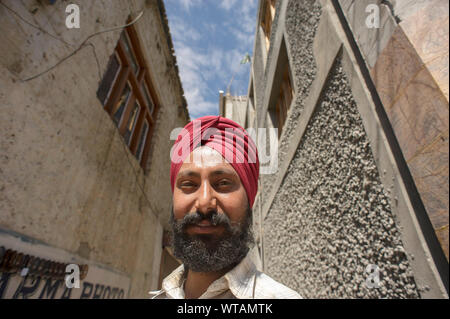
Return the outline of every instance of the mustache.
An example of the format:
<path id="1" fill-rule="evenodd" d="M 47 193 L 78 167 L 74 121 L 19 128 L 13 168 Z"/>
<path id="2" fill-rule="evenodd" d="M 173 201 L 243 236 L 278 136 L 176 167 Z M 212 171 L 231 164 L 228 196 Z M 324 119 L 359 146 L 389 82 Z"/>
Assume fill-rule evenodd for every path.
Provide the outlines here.
<path id="1" fill-rule="evenodd" d="M 185 227 L 198 224 L 204 220 L 208 221 L 211 225 L 215 226 L 222 225 L 226 227 L 226 228 L 230 228 L 233 224 L 226 214 L 221 213 L 219 214 L 216 210 L 212 210 L 206 213 L 202 213 L 197 210 L 195 212 L 186 214 L 181 220 L 176 221 L 179 227 L 185 228 Z"/>

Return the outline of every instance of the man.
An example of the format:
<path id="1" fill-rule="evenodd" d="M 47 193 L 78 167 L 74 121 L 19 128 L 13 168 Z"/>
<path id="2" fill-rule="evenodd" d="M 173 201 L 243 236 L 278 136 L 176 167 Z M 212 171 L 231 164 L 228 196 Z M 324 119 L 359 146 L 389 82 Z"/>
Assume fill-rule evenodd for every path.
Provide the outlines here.
<path id="1" fill-rule="evenodd" d="M 174 255 L 184 263 L 163 280 L 162 289 L 151 293 L 152 298 L 239 298 L 301 298 L 298 293 L 284 286 L 257 270 L 250 257 L 249 250 L 253 243 L 252 228 L 252 209 L 257 191 L 259 172 L 259 162 L 256 146 L 243 128 L 231 120 L 218 116 L 206 116 L 190 122 L 178 136 L 171 153 L 171 184 L 173 195 L 173 209 L 171 217 Z"/>

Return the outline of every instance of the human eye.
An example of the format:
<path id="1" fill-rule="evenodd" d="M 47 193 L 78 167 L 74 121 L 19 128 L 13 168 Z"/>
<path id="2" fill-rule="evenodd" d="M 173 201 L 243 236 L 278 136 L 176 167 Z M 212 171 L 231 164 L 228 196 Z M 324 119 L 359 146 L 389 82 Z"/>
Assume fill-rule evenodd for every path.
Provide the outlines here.
<path id="1" fill-rule="evenodd" d="M 177 188 L 186 193 L 190 193 L 196 190 L 197 186 L 198 186 L 196 180 L 192 178 L 187 177 L 183 177 L 179 179 L 178 178 L 177 184 L 176 182 Z"/>
<path id="2" fill-rule="evenodd" d="M 227 189 L 233 186 L 233 182 L 231 180 L 225 179 L 221 179 L 215 183 L 216 187 L 216 188 L 223 189 Z"/>
<path id="3" fill-rule="evenodd" d="M 183 181 L 181 182 L 180 183 L 180 187 L 183 188 L 192 188 L 196 186 L 196 184 L 194 182 L 190 181 Z"/>

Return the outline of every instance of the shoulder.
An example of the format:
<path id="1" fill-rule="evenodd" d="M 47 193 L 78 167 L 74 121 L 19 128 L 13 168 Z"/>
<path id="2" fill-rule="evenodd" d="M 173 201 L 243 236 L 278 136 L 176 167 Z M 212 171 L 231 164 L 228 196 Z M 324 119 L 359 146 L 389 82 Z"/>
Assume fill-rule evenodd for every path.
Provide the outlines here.
<path id="1" fill-rule="evenodd" d="M 302 297 L 295 291 L 276 281 L 267 275 L 259 271 L 257 271 L 255 275 L 255 297 L 259 299 L 302 299 Z"/>

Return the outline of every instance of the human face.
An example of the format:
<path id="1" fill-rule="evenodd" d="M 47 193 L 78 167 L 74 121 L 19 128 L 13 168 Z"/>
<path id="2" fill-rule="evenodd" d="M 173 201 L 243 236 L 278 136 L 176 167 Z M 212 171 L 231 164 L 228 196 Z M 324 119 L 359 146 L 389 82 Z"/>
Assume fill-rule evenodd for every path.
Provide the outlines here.
<path id="1" fill-rule="evenodd" d="M 230 164 L 223 161 L 221 155 L 206 147 L 196 149 L 190 158 L 183 163 L 175 182 L 173 204 L 173 212 L 171 216 L 171 221 L 173 233 L 173 251 L 175 256 L 181 260 L 187 268 L 197 272 L 208 272 L 222 270 L 236 264 L 243 259 L 254 242 L 251 229 L 252 213 L 249 206 L 245 190 L 239 177 Z"/>
<path id="2" fill-rule="evenodd" d="M 173 211 L 175 220 L 182 219 L 187 214 L 197 212 L 204 214 L 215 211 L 219 214 L 225 214 L 230 220 L 232 225 L 239 224 L 245 216 L 248 206 L 248 201 L 245 189 L 242 184 L 239 176 L 231 165 L 216 151 L 206 146 L 203 146 L 195 149 L 183 163 L 176 178 L 173 196 Z M 213 234 L 220 236 L 224 230 L 222 226 L 215 226 L 204 220 L 197 225 L 189 226 L 186 231 L 189 235 L 200 234 Z"/>

